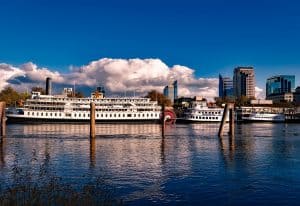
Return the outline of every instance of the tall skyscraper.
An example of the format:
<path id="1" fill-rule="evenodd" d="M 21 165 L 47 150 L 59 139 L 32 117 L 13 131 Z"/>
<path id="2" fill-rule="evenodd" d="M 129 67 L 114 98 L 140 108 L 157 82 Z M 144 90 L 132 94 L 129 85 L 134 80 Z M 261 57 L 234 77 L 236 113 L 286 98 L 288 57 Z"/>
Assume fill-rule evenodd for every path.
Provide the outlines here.
<path id="1" fill-rule="evenodd" d="M 233 80 L 229 77 L 225 77 L 221 76 L 221 73 L 219 76 L 219 96 L 220 98 L 233 97 Z"/>
<path id="2" fill-rule="evenodd" d="M 295 87 L 295 76 L 293 75 L 276 75 L 278 76 L 274 76 L 267 79 L 266 88 L 266 95 L 267 97 L 273 95 L 281 94 L 286 93 L 290 93 L 294 91 Z"/>
<path id="3" fill-rule="evenodd" d="M 249 98 L 255 98 L 255 81 L 254 68 L 252 67 L 238 67 L 234 69 L 233 84 L 234 92 L 234 96 L 237 98 L 241 98 L 239 97 L 245 96 Z"/>
<path id="4" fill-rule="evenodd" d="M 170 84 L 166 86 L 163 91 L 163 94 L 170 99 L 172 104 L 174 103 L 174 100 L 178 98 L 178 89 L 177 80 L 173 82 L 168 83 Z"/>

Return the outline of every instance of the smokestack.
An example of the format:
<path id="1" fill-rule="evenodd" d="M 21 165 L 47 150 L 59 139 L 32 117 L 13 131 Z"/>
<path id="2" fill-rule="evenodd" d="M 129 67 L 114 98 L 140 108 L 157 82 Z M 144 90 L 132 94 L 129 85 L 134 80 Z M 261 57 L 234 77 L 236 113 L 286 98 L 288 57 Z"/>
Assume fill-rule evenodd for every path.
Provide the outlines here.
<path id="1" fill-rule="evenodd" d="M 48 77 L 46 79 L 46 95 L 51 95 L 52 84 L 51 79 L 52 78 Z"/>

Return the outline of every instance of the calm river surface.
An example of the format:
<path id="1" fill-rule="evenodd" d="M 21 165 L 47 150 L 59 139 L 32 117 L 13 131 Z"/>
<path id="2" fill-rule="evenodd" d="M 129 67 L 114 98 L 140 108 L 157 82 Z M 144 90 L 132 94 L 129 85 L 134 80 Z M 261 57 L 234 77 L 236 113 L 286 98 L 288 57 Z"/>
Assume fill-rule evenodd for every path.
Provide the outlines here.
<path id="1" fill-rule="evenodd" d="M 217 137 L 218 124 L 179 124 L 167 127 L 166 136 L 162 139 L 160 124 L 98 124 L 96 128 L 97 136 L 94 141 L 89 141 L 89 124 L 46 124 L 32 125 L 12 124 L 7 126 L 7 135 L 0 147 L 0 181 L 2 189 L 8 188 L 15 184 L 20 173 L 26 173 L 30 178 L 26 177 L 23 181 L 32 181 L 41 185 L 49 175 L 58 177 L 60 182 L 70 185 L 79 190 L 83 184 L 93 184 L 98 179 L 113 191 L 113 196 L 122 200 L 125 205 L 182 204 L 208 205 L 299 205 L 300 199 L 300 124 L 246 124 L 236 125 L 236 137 L 230 141 L 227 135 L 221 139 Z M 44 172 L 41 175 L 41 167 Z"/>

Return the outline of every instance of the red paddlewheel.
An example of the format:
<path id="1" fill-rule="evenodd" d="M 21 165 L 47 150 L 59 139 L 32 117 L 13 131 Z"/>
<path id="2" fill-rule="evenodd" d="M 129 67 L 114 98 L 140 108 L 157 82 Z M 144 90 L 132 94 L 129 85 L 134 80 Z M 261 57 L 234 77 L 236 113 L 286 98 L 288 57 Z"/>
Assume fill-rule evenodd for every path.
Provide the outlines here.
<path id="1" fill-rule="evenodd" d="M 176 115 L 174 111 L 166 109 L 164 112 L 165 120 L 166 123 L 169 124 L 174 124 L 176 120 Z M 160 118 L 162 122 L 163 115 L 161 114 Z"/>

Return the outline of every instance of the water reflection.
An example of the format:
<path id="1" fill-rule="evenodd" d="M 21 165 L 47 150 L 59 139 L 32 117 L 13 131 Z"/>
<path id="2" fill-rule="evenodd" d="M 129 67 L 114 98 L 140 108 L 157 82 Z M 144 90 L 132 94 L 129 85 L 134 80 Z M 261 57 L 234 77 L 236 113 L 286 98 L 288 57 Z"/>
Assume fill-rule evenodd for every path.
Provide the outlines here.
<path id="1" fill-rule="evenodd" d="M 4 150 L 5 144 L 5 139 L 4 137 L 0 137 L 0 166 L 2 169 L 5 165 L 5 148 Z"/>
<path id="2" fill-rule="evenodd" d="M 95 167 L 96 161 L 96 139 L 94 138 L 90 138 L 90 167 L 93 168 Z"/>
<path id="3" fill-rule="evenodd" d="M 0 146 L 0 171 L 1 177 L 8 185 L 12 182 L 13 176 L 12 168 L 17 167 L 30 172 L 33 180 L 41 178 L 34 175 L 54 174 L 66 182 L 76 185 L 91 181 L 97 177 L 101 177 L 107 184 L 115 186 L 119 197 L 130 203 L 141 204 L 140 199 L 148 203 L 163 203 L 184 204 L 192 198 L 210 199 L 214 204 L 217 198 L 226 200 L 230 191 L 231 198 L 235 198 L 235 194 L 247 195 L 242 188 L 259 188 L 261 181 L 265 185 L 275 184 L 266 173 L 283 170 L 276 165 L 290 169 L 293 180 L 300 184 L 300 178 L 293 173 L 295 169 L 300 169 L 298 166 L 290 167 L 295 163 L 290 161 L 300 161 L 300 130 L 297 125 L 273 124 L 245 124 L 236 126 L 236 134 L 233 138 L 225 135 L 221 139 L 217 136 L 219 124 L 197 124 L 166 126 L 165 135 L 161 135 L 161 125 L 149 124 L 101 124 L 96 126 L 97 139 L 89 139 L 89 124 L 83 124 L 73 125 L 69 124 L 48 124 L 43 125 L 9 125 L 8 130 L 8 136 Z M 256 195 L 250 190 L 249 194 Z M 272 165 L 272 171 L 268 168 Z"/>
<path id="4" fill-rule="evenodd" d="M 31 135 L 43 135 L 47 134 L 48 136 L 55 135 L 72 135 L 80 137 L 86 137 L 89 133 L 89 124 L 32 124 L 34 125 L 25 124 L 23 125 L 19 125 L 21 130 L 20 134 L 28 136 Z M 159 125 L 153 124 L 96 124 L 96 134 L 105 136 L 108 135 L 113 135 L 130 134 L 134 135 L 141 134 L 150 134 L 155 133 L 157 134 L 160 130 Z"/>

